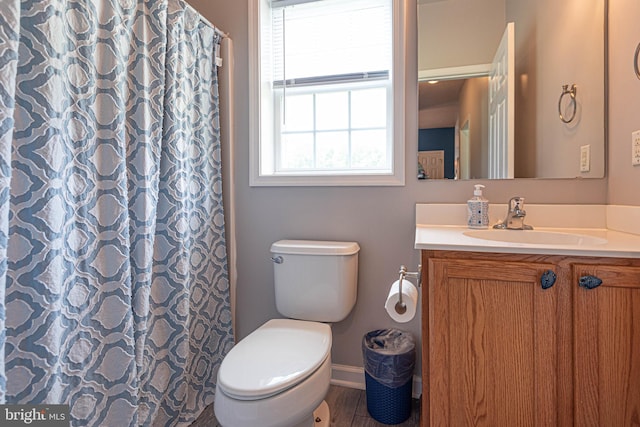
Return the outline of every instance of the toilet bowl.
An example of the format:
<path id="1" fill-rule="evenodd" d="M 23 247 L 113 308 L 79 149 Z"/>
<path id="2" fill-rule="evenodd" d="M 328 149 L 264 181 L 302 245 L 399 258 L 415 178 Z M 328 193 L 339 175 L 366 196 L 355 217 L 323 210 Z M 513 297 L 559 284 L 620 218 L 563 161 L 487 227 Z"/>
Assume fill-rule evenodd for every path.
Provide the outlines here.
<path id="1" fill-rule="evenodd" d="M 274 272 L 276 307 L 279 313 L 289 318 L 269 320 L 235 345 L 224 358 L 218 370 L 214 410 L 218 422 L 224 427 L 328 427 L 330 419 L 328 405 L 323 400 L 328 390 L 331 376 L 331 327 L 326 322 L 339 322 L 347 316 L 354 306 L 357 292 L 357 254 L 360 248 L 356 242 L 341 242 L 282 240 L 273 244 L 271 249 Z"/>
<path id="2" fill-rule="evenodd" d="M 218 421 L 225 427 L 317 427 L 329 425 L 328 408 L 317 424 L 313 413 L 321 404 L 328 390 L 331 376 L 331 331 L 329 326 L 321 323 L 287 319 L 275 319 L 267 322 L 236 345 L 225 358 L 219 370 L 214 410 Z"/>

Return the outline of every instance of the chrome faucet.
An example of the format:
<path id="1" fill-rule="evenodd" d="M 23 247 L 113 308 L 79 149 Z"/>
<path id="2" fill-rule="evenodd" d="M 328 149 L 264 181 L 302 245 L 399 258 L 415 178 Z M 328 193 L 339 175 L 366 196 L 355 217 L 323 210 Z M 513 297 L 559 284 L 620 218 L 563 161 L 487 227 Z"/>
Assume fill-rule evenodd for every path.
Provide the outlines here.
<path id="1" fill-rule="evenodd" d="M 520 230 L 532 230 L 533 226 L 525 225 L 524 221 L 527 212 L 524 209 L 524 197 L 515 196 L 510 199 L 508 205 L 508 212 L 505 220 L 494 225 L 493 228 L 497 229 Z"/>

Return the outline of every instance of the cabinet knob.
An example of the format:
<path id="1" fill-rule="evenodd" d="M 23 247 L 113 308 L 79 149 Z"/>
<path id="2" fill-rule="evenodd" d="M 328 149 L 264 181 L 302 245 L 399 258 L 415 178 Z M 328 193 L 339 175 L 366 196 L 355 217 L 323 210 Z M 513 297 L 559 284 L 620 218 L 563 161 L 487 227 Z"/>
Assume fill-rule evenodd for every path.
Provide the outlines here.
<path id="1" fill-rule="evenodd" d="M 592 289 L 596 288 L 602 284 L 602 280 L 599 278 L 595 276 L 587 275 L 588 276 L 584 276 L 580 277 L 579 282 L 579 286 L 588 289 Z"/>
<path id="2" fill-rule="evenodd" d="M 557 276 L 556 275 L 552 270 L 546 270 L 542 275 L 540 280 L 542 289 L 549 289 L 555 284 Z"/>

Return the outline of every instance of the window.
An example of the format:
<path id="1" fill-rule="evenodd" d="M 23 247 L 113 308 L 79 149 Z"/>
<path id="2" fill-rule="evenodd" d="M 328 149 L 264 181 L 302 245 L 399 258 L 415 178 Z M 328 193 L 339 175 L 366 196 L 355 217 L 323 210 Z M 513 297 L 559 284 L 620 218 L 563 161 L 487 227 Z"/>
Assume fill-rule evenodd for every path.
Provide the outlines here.
<path id="1" fill-rule="evenodd" d="M 250 66 L 251 175 L 251 185 L 404 185 L 404 31 L 402 27 L 403 0 L 250 0 Z"/>

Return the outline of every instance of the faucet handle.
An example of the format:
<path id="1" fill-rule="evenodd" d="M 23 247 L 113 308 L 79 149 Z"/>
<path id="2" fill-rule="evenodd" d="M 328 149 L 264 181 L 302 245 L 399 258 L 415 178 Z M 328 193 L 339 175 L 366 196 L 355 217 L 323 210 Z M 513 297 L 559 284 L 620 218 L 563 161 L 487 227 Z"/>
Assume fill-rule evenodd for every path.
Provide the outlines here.
<path id="1" fill-rule="evenodd" d="M 508 212 L 505 220 L 493 226 L 497 229 L 524 230 L 533 230 L 531 226 L 524 224 L 524 219 L 526 215 L 526 211 L 524 209 L 524 198 L 519 196 L 515 196 L 510 198 L 508 205 Z"/>
<path id="2" fill-rule="evenodd" d="M 510 211 L 522 210 L 524 205 L 524 197 L 516 196 L 515 196 L 510 199 L 509 203 L 509 207 Z"/>

